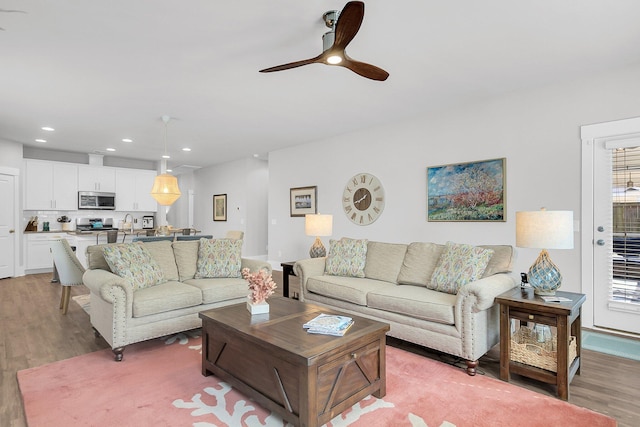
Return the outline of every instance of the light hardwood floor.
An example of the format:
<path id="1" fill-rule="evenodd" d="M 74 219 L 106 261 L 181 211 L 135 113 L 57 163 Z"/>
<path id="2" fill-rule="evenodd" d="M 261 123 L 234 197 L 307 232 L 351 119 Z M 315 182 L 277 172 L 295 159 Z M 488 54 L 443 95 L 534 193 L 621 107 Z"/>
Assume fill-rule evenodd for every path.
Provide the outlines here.
<path id="1" fill-rule="evenodd" d="M 86 313 L 72 301 L 67 315 L 63 316 L 59 311 L 60 285 L 50 283 L 51 274 L 40 274 L 0 280 L 0 365 L 2 372 L 0 387 L 0 427 L 26 427 L 16 376 L 17 371 L 88 353 L 109 347 L 104 340 L 95 338 Z M 570 386 L 570 402 L 616 418 L 621 427 L 640 426 L 640 407 L 637 403 L 640 398 L 640 362 L 583 350 L 582 375 L 576 377 Z M 495 378 L 499 377 L 498 349 L 494 349 L 481 359 L 480 373 Z M 514 375 L 512 383 L 549 396 L 555 396 L 555 387 Z M 453 359 L 390 338 L 389 343 L 430 357 L 453 363 Z M 72 296 L 89 293 L 84 286 L 72 288 Z M 281 274 L 274 272 L 274 279 L 281 285 Z M 292 292 L 296 290 L 296 278 L 292 278 Z"/>

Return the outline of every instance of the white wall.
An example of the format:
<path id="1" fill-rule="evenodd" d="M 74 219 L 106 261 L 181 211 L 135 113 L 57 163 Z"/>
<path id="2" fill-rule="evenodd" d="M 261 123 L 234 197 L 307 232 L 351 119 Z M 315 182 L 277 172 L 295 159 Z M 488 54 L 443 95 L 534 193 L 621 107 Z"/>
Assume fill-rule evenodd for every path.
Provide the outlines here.
<path id="1" fill-rule="evenodd" d="M 581 154 L 579 132 L 581 125 L 636 116 L 640 116 L 640 85 L 638 81 L 640 66 L 636 65 L 616 72 L 558 85 L 512 93 L 477 104 L 422 117 L 403 123 L 366 130 L 306 145 L 269 153 L 269 260 L 280 262 L 305 258 L 314 239 L 304 235 L 304 218 L 289 217 L 289 188 L 318 185 L 318 212 L 334 215 L 334 232 L 332 238 L 352 237 L 389 242 L 431 241 L 443 243 L 448 240 L 474 244 L 515 244 L 515 211 L 536 210 L 543 206 L 551 210 L 574 210 L 576 219 L 580 219 L 580 180 Z M 446 223 L 426 221 L 426 167 L 494 158 L 507 158 L 506 191 L 507 222 L 497 223 Z M 341 195 L 347 180 L 358 172 L 371 172 L 382 181 L 386 195 L 385 211 L 374 224 L 362 227 L 352 224 L 341 211 Z M 575 250 L 550 250 L 551 257 L 564 273 L 563 290 L 580 292 L 580 233 L 576 232 Z M 518 249 L 514 272 L 526 271 L 537 255 L 538 250 Z M 327 248 L 329 238 L 323 238 Z"/>
<path id="2" fill-rule="evenodd" d="M 250 158 L 213 166 L 194 171 L 194 226 L 202 231 L 202 234 L 210 234 L 216 237 L 223 237 L 229 230 L 240 230 L 245 232 L 243 256 L 261 256 L 266 257 L 267 235 L 267 196 L 269 173 L 266 161 Z M 227 194 L 227 221 L 213 221 L 213 197 L 217 194 Z"/>
<path id="3" fill-rule="evenodd" d="M 22 170 L 23 168 L 23 148 L 22 144 L 6 141 L 0 140 L 0 166 L 16 168 Z"/>

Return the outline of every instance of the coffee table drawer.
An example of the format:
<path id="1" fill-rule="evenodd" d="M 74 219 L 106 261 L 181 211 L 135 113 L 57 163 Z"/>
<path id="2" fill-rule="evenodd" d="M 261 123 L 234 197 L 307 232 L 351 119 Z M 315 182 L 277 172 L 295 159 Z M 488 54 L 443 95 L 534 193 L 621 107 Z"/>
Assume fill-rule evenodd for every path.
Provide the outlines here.
<path id="1" fill-rule="evenodd" d="M 318 418 L 329 420 L 352 405 L 351 400 L 357 394 L 362 393 L 366 396 L 379 388 L 381 379 L 381 360 L 380 341 L 378 340 L 369 344 L 348 352 L 342 355 L 336 359 L 318 367 L 317 372 L 317 384 Z M 349 401 L 347 405 L 342 405 L 345 401 Z"/>

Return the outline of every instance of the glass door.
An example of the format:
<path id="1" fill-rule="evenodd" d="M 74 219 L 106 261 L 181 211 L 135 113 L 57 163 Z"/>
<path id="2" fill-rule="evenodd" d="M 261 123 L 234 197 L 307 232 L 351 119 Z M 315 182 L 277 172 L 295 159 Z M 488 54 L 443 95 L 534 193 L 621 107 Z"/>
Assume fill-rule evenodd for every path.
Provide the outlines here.
<path id="1" fill-rule="evenodd" d="M 583 264 L 592 268 L 591 287 L 586 287 L 592 290 L 591 300 L 593 311 L 593 326 L 631 333 L 640 334 L 640 147 L 640 121 L 637 121 L 638 133 L 632 134 L 607 133 L 613 131 L 605 128 L 603 134 L 591 140 L 593 152 L 592 165 L 586 164 L 583 157 L 583 168 L 592 168 L 592 223 L 584 222 L 584 227 L 594 227 L 584 234 L 583 257 Z M 587 281 L 589 278 L 583 265 L 583 275 Z M 587 241 L 589 234 L 593 237 L 591 242 Z M 590 208 L 583 203 L 583 209 Z"/>

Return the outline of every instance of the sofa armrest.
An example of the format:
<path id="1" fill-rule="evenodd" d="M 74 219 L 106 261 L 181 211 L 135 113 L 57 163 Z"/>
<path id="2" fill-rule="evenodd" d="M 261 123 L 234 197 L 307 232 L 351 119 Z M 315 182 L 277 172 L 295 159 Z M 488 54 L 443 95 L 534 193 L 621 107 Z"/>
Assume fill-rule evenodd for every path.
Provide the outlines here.
<path id="1" fill-rule="evenodd" d="M 127 305 L 132 306 L 133 294 L 133 289 L 129 282 L 117 275 L 108 271 L 99 269 L 93 270 L 86 270 L 83 276 L 83 282 L 94 294 L 99 296 L 106 302 L 113 304 L 115 299 L 112 287 L 121 288 L 120 294 L 124 293 L 125 297 L 128 302 Z"/>
<path id="2" fill-rule="evenodd" d="M 508 290 L 514 288 L 517 284 L 513 277 L 507 274 L 496 274 L 491 276 L 472 282 L 460 288 L 458 292 L 458 300 L 457 305 L 461 304 L 461 300 L 471 297 L 475 300 L 471 308 L 475 312 L 479 312 L 488 309 L 494 305 L 495 297 Z"/>
<path id="3" fill-rule="evenodd" d="M 264 261 L 245 258 L 241 258 L 241 268 L 249 268 L 252 272 L 256 272 L 262 269 L 267 270 L 268 274 L 272 274 L 272 268 L 270 263 Z"/>
<path id="4" fill-rule="evenodd" d="M 294 265 L 294 273 L 299 277 L 301 290 L 300 297 L 300 301 L 304 301 L 304 296 L 306 293 L 307 280 L 311 277 L 324 275 L 326 257 L 320 257 L 318 258 L 310 258 L 297 261 Z"/>

